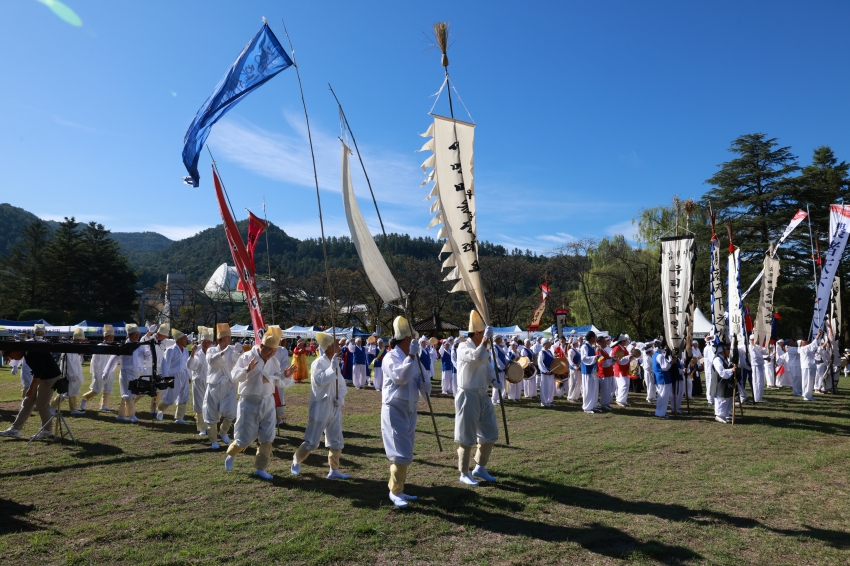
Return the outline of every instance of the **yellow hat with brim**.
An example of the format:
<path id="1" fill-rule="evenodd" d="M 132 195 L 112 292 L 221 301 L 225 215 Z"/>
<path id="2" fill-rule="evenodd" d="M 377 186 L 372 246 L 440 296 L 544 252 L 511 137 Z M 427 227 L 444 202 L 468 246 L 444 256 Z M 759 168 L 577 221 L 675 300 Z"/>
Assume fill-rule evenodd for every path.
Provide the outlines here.
<path id="1" fill-rule="evenodd" d="M 231 336 L 231 329 L 228 323 L 217 323 L 216 327 L 218 338 L 229 337 Z"/>

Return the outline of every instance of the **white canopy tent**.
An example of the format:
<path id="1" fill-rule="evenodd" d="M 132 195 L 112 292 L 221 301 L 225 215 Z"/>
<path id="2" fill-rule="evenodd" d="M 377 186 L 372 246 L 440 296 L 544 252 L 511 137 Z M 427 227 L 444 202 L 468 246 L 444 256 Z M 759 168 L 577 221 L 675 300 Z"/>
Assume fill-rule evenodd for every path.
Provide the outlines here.
<path id="1" fill-rule="evenodd" d="M 712 323 L 707 319 L 699 308 L 696 308 L 694 312 L 693 331 L 693 335 L 694 339 L 703 339 L 712 329 Z"/>

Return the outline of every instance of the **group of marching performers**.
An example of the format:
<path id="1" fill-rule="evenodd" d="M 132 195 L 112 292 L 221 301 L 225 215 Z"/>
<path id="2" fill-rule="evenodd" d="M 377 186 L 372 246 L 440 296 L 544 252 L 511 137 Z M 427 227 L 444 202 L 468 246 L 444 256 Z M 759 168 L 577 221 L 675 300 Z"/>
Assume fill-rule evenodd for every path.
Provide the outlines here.
<path id="1" fill-rule="evenodd" d="M 109 405 L 117 367 L 121 401 L 115 419 L 128 423 L 138 422 L 136 403 L 141 397 L 132 391 L 130 383 L 151 375 L 154 362 L 160 375 L 173 379 L 173 385 L 151 399 L 151 411 L 159 421 L 174 407 L 174 422 L 184 424 L 191 391 L 198 434 L 209 439 L 212 449 L 219 449 L 218 439 L 228 445 L 224 465 L 231 471 L 237 455 L 255 442 L 259 445 L 254 460 L 255 476 L 269 481 L 273 476 L 267 472 L 273 442 L 282 412 L 284 389 L 291 386 L 299 367 L 290 364 L 287 348 L 281 347 L 282 329 L 270 325 L 257 344 L 247 347 L 232 344 L 229 325 L 219 323 L 214 341 L 213 328 L 199 327 L 197 345 L 190 345 L 188 335 L 165 324 L 142 329 L 133 323 L 124 326 L 128 342 L 151 343 L 123 356 L 95 354 L 91 360 L 92 389 L 80 398 L 83 372 L 81 354 L 61 354 L 61 366 L 42 362 L 47 353 L 10 352 L 22 379 L 24 400 L 14 424 L 0 435 L 17 439 L 32 411 L 37 408 L 44 426 L 66 398 L 73 415 L 85 414 L 86 404 L 101 394 L 100 411 L 115 411 Z M 374 382 L 382 392 L 381 432 L 389 463 L 389 498 L 396 507 L 404 508 L 417 497 L 403 493 L 413 456 L 419 398 L 431 396 L 432 363 L 433 344 L 418 337 L 404 317 L 396 317 L 388 349 L 380 339 L 373 343 Z M 471 311 L 468 339 L 453 346 L 452 394 L 455 398 L 455 437 L 461 482 L 473 486 L 497 480 L 486 468 L 499 432 L 489 390 L 500 384 L 488 345 L 494 334 L 476 311 Z M 318 357 L 311 364 L 309 412 L 303 442 L 293 454 L 290 472 L 300 476 L 302 463 L 319 445 L 322 435 L 328 452 L 329 479 L 349 479 L 339 468 L 344 445 L 342 415 L 348 385 L 343 373 L 343 358 L 357 361 L 358 340 L 351 345 L 336 342 L 331 334 L 319 332 L 315 336 Z M 50 400 L 51 390 L 60 376 L 69 379 L 68 391 Z M 115 340 L 114 328 L 105 325 L 103 345 Z M 43 341 L 45 328 L 36 324 L 33 340 Z M 351 370 L 363 387 L 363 374 L 354 362 Z M 74 342 L 86 341 L 81 329 L 74 334 Z M 53 437 L 51 432 L 43 430 L 36 435 L 40 439 Z M 227 436 L 233 424 L 233 439 Z M 15 350 L 12 342 L 6 349 Z"/>

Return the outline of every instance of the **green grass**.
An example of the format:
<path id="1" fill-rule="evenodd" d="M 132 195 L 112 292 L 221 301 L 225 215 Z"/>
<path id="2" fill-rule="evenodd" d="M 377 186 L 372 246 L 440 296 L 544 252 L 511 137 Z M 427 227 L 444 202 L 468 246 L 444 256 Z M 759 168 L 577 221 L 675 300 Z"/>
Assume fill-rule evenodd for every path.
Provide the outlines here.
<path id="1" fill-rule="evenodd" d="M 353 478 L 344 482 L 326 480 L 326 450 L 320 449 L 303 464 L 301 478 L 289 476 L 288 466 L 306 425 L 309 384 L 301 384 L 287 390 L 287 423 L 276 440 L 271 471 L 276 479 L 268 483 L 252 478 L 252 455 L 240 455 L 232 472 L 223 470 L 224 452 L 212 453 L 193 427 L 153 421 L 146 413 L 138 425 L 116 424 L 114 416 L 92 412 L 69 421 L 80 444 L 0 440 L 0 554 L 3 564 L 396 564 L 400 563 L 507 564 L 837 564 L 849 562 L 850 431 L 846 389 L 808 405 L 783 391 L 768 391 L 765 405 L 745 408 L 745 419 L 733 427 L 715 423 L 703 399 L 694 400 L 693 416 L 660 422 L 639 395 L 632 394 L 632 407 L 604 415 L 585 416 L 578 406 L 557 399 L 551 410 L 526 402 L 506 405 L 512 446 L 497 445 L 489 467 L 500 482 L 472 489 L 457 482 L 452 399 L 438 395 L 432 400 L 445 451 L 439 453 L 427 412 L 420 413 L 415 463 L 410 467 L 408 492 L 421 498 L 406 511 L 396 510 L 387 499 L 387 463 L 381 442 L 379 393 L 350 389 L 344 412 L 346 443 L 341 465 Z M 5 429 L 17 411 L 20 383 L 6 368 L 0 370 L 0 426 Z M 28 436 L 38 429 L 35 415 L 24 430 Z"/>

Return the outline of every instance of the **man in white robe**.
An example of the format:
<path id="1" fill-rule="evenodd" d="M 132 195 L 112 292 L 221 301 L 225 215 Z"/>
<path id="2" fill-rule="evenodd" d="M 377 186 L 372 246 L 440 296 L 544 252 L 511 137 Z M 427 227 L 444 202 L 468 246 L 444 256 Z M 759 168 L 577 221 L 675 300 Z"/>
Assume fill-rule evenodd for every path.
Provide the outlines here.
<path id="1" fill-rule="evenodd" d="M 104 370 L 109 360 L 110 356 L 105 354 L 93 354 L 90 365 L 91 382 L 90 389 L 87 393 L 83 395 L 80 404 L 80 409 L 85 411 L 87 407 L 87 403 L 98 394 L 102 394 L 102 400 L 99 411 L 114 411 L 109 405 L 109 400 L 113 390 L 115 378 L 115 371 L 105 374 Z M 104 324 L 103 330 L 104 340 L 98 345 L 110 345 L 114 340 L 115 334 L 113 325 L 109 324 Z"/>
<path id="2" fill-rule="evenodd" d="M 580 357 L 582 380 L 582 391 L 583 409 L 586 414 L 598 413 L 602 411 L 597 408 L 599 393 L 598 362 L 596 348 L 597 335 L 592 331 L 588 331 L 585 337 L 585 341 L 580 350 Z"/>
<path id="3" fill-rule="evenodd" d="M 58 409 L 61 399 L 68 399 L 70 411 L 70 415 L 77 416 L 85 414 L 85 411 L 80 409 L 77 401 L 82 384 L 84 380 L 82 362 L 82 355 L 73 353 L 62 353 L 59 365 L 68 381 L 68 392 L 63 394 L 57 394 L 51 405 L 53 409 Z M 81 343 L 85 342 L 85 335 L 82 328 L 76 328 L 73 334 L 73 342 L 77 343 Z"/>
<path id="4" fill-rule="evenodd" d="M 498 438 L 498 430 L 495 412 L 492 403 L 487 395 L 488 388 L 496 382 L 496 375 L 488 346 L 489 339 L 493 336 L 492 327 L 486 326 L 479 313 L 473 309 L 470 314 L 468 339 L 458 347 L 458 391 L 455 401 L 456 416 L 455 421 L 455 441 L 460 445 L 457 451 L 460 481 L 468 485 L 476 486 L 480 483 L 474 478 L 479 478 L 493 483 L 497 479 L 489 474 L 486 468 L 495 442 Z M 469 468 L 472 452 L 472 447 L 477 444 L 475 467 L 470 474 Z"/>
<path id="5" fill-rule="evenodd" d="M 752 382 L 754 402 L 758 403 L 763 401 L 763 396 L 765 383 L 764 368 L 764 356 L 765 352 L 761 345 L 757 344 L 755 340 L 755 336 L 751 336 L 749 352 L 750 356 L 750 363 L 752 374 Z"/>
<path id="6" fill-rule="evenodd" d="M 803 400 L 808 401 L 814 401 L 813 393 L 814 383 L 817 367 L 815 357 L 819 346 L 820 332 L 815 339 L 810 343 L 804 340 L 798 340 L 798 350 L 801 368 L 801 387 Z"/>
<path id="7" fill-rule="evenodd" d="M 431 379 L 424 379 L 418 365 L 419 349 L 408 321 L 404 317 L 398 316 L 393 323 L 394 334 L 391 342 L 392 350 L 385 356 L 382 367 L 384 374 L 384 385 L 382 394 L 381 423 L 382 438 L 387 457 L 391 464 L 388 484 L 390 501 L 398 508 L 406 508 L 409 501 L 416 501 L 418 497 L 405 494 L 404 489 L 407 477 L 408 469 L 413 460 L 417 417 L 417 407 L 420 394 L 427 398 L 431 393 Z"/>
<path id="8" fill-rule="evenodd" d="M 710 407 L 714 407 L 714 399 L 711 392 L 713 387 L 713 382 L 714 374 L 712 371 L 712 365 L 715 352 L 715 345 L 714 347 L 715 338 L 712 330 L 705 337 L 705 347 L 703 351 L 703 367 L 706 383 L 706 395 L 707 401 Z"/>
<path id="9" fill-rule="evenodd" d="M 206 437 L 209 426 L 203 419 L 203 403 L 206 391 L 209 368 L 206 359 L 206 353 L 212 345 L 213 329 L 208 327 L 200 326 L 198 330 L 198 339 L 200 343 L 192 348 L 187 365 L 191 372 L 193 409 L 195 414 L 196 426 L 199 436 Z"/>
<path id="10" fill-rule="evenodd" d="M 555 391 L 555 380 L 551 365 L 555 358 L 551 350 L 551 340 L 545 337 L 542 341 L 542 347 L 537 356 L 536 362 L 539 374 L 541 378 L 540 385 L 540 405 L 543 407 L 551 407 L 553 402 Z"/>
<path id="11" fill-rule="evenodd" d="M 534 377 L 525 379 L 523 381 L 523 386 L 524 396 L 527 398 L 533 398 L 537 396 L 538 388 L 538 380 L 539 376 L 535 375 Z M 532 344 L 530 340 L 526 338 L 524 345 L 520 350 L 522 355 L 528 357 L 531 364 L 535 364 L 537 357 L 536 353 L 532 349 Z"/>
<path id="12" fill-rule="evenodd" d="M 186 348 L 188 344 L 188 336 L 176 329 L 172 329 L 172 338 L 175 343 L 164 352 L 162 371 L 162 376 L 174 378 L 174 387 L 163 390 L 156 418 L 159 422 L 163 420 L 165 411 L 172 405 L 176 405 L 175 424 L 189 424 L 184 418 L 190 396 L 190 385 L 191 371 L 188 366 L 190 354 Z"/>
<path id="13" fill-rule="evenodd" d="M 644 382 L 647 392 L 646 403 L 655 403 L 657 391 L 652 361 L 655 350 L 654 349 L 655 341 L 650 341 L 645 344 L 645 348 L 642 353 L 640 363 L 644 373 Z"/>
<path id="14" fill-rule="evenodd" d="M 228 433 L 231 425 L 237 416 L 236 388 L 230 378 L 237 361 L 243 352 L 240 346 L 231 345 L 231 329 L 227 323 L 217 323 L 217 342 L 215 346 L 210 347 L 206 354 L 208 369 L 207 384 L 203 406 L 203 419 L 208 425 L 208 437 L 211 442 L 211 448 L 216 451 L 219 447 L 218 441 L 219 435 L 224 443 L 229 445 L 231 441 Z"/>
<path id="15" fill-rule="evenodd" d="M 164 354 L 167 349 L 174 345 L 174 340 L 167 337 L 171 331 L 170 324 L 165 324 L 157 325 L 152 325 L 148 328 L 145 336 L 141 338 L 140 342 L 144 343 L 153 341 L 155 345 L 154 350 L 156 357 L 156 362 L 157 370 L 161 376 L 162 374 Z M 143 375 L 150 375 L 152 370 L 153 360 L 152 356 L 149 350 L 145 348 L 146 353 L 145 358 L 145 365 L 143 369 Z M 161 400 L 162 392 L 157 392 L 156 396 L 151 398 L 151 404 L 150 413 L 156 416 L 158 404 Z"/>
<path id="16" fill-rule="evenodd" d="M 567 400 L 571 402 L 575 403 L 580 401 L 582 380 L 581 375 L 581 355 L 579 350 L 580 346 L 580 340 L 576 338 L 571 341 L 571 343 L 566 355 L 569 365 L 569 377 L 567 393 Z"/>
<path id="17" fill-rule="evenodd" d="M 719 343 L 716 347 L 712 362 L 711 368 L 715 375 L 712 381 L 713 388 L 712 393 L 714 400 L 714 404 L 715 420 L 725 424 L 731 422 L 731 411 L 733 407 L 735 391 L 734 390 L 734 375 L 737 367 L 729 363 L 727 356 L 729 346 L 724 343 Z"/>
<path id="18" fill-rule="evenodd" d="M 313 450 L 317 449 L 324 433 L 325 445 L 328 449 L 329 479 L 348 479 L 350 475 L 339 472 L 341 454 L 344 447 L 342 423 L 342 409 L 347 391 L 346 383 L 340 371 L 339 359 L 340 347 L 335 344 L 331 335 L 320 332 L 315 337 L 325 354 L 313 361 L 311 368 L 311 389 L 307 423 L 304 441 L 299 447 L 293 457 L 291 473 L 296 476 L 301 474 L 301 465 Z"/>

